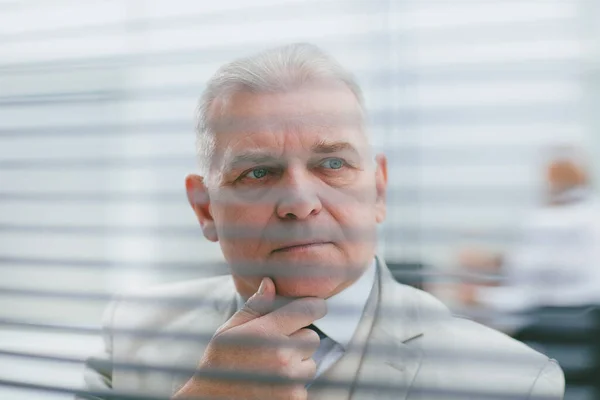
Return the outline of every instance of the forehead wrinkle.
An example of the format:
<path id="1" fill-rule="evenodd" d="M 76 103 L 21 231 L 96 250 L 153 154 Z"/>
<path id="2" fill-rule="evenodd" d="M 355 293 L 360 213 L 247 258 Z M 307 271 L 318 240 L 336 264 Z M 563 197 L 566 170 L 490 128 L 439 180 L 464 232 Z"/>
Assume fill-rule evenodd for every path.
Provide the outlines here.
<path id="1" fill-rule="evenodd" d="M 256 116 L 231 115 L 223 116 L 214 121 L 212 127 L 217 134 L 248 134 L 262 132 L 284 132 L 288 131 L 301 132 L 307 129 L 317 129 L 325 131 L 331 131 L 342 128 L 351 127 L 357 127 L 362 129 L 361 118 L 356 112 L 342 113 L 314 112 L 310 113 L 303 113 L 285 114 L 279 113 Z"/>

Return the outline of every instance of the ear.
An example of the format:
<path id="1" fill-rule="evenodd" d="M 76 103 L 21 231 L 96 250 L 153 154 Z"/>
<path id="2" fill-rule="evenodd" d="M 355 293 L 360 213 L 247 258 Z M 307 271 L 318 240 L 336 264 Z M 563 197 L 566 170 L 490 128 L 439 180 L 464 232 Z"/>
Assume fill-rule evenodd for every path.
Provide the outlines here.
<path id="1" fill-rule="evenodd" d="M 377 223 L 382 223 L 386 216 L 386 208 L 387 186 L 388 179 L 387 172 L 387 158 L 382 154 L 378 154 L 376 157 L 376 195 L 377 193 L 376 202 L 376 219 Z"/>
<path id="2" fill-rule="evenodd" d="M 213 242 L 218 242 L 218 237 L 214 220 L 211 212 L 209 192 L 204 182 L 204 178 L 197 175 L 191 174 L 186 177 L 185 182 L 186 190 L 189 203 L 194 211 L 203 231 L 204 236 L 209 240 Z"/>

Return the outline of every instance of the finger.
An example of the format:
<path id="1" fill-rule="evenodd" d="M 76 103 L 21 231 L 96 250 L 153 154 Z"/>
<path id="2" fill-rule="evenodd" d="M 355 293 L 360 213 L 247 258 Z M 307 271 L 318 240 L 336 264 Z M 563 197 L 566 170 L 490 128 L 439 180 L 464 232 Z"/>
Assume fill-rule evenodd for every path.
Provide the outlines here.
<path id="1" fill-rule="evenodd" d="M 302 329 L 289 336 L 293 345 L 293 348 L 300 352 L 303 361 L 311 358 L 317 350 L 320 344 L 320 338 L 318 334 L 314 331 L 309 329 Z"/>
<path id="2" fill-rule="evenodd" d="M 305 381 L 305 383 L 311 382 L 316 377 L 317 366 L 315 361 L 311 359 L 307 359 L 295 365 L 289 377 L 292 379 Z"/>
<path id="3" fill-rule="evenodd" d="M 302 298 L 293 301 L 259 318 L 254 319 L 251 324 L 261 325 L 261 328 L 271 332 L 276 332 L 288 336 L 301 329 L 311 324 L 315 321 L 325 316 L 327 312 L 325 300 L 317 298 Z"/>
<path id="4" fill-rule="evenodd" d="M 223 332 L 235 327 L 245 324 L 268 313 L 272 309 L 271 307 L 275 300 L 275 296 L 276 292 L 274 282 L 269 278 L 265 277 L 261 282 L 259 288 L 255 294 L 247 300 L 243 307 L 230 318 L 224 325 L 220 327 L 218 332 Z"/>

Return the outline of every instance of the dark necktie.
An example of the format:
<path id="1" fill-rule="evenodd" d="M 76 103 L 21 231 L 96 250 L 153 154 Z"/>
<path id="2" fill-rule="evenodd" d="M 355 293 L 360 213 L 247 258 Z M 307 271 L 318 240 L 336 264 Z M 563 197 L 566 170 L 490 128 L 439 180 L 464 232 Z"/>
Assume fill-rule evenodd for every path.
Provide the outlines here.
<path id="1" fill-rule="evenodd" d="M 313 324 L 310 325 L 305 328 L 308 329 L 309 329 L 315 332 L 319 335 L 320 340 L 322 340 L 328 336 L 325 334 L 318 328 Z"/>
<path id="2" fill-rule="evenodd" d="M 328 336 L 322 332 L 322 331 L 315 326 L 315 325 L 312 324 L 308 326 L 307 325 L 306 329 L 309 329 L 317 333 L 318 334 L 321 341 Z M 308 389 L 312 384 L 312 382 L 310 382 L 305 385 L 305 387 Z"/>

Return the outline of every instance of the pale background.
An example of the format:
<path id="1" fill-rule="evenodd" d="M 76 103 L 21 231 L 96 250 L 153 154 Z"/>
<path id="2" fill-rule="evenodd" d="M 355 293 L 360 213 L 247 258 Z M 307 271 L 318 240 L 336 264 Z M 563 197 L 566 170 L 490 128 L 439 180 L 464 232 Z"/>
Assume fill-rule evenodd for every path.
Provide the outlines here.
<path id="1" fill-rule="evenodd" d="M 95 336 L 14 327 L 23 322 L 98 327 L 105 300 L 62 298 L 61 294 L 108 294 L 152 283 L 215 273 L 205 265 L 222 259 L 218 246 L 204 241 L 185 198 L 182 178 L 195 170 L 192 112 L 204 83 L 221 63 L 275 44 L 305 40 L 320 45 L 356 74 L 364 90 L 373 121 L 372 132 L 376 145 L 387 153 L 391 164 L 390 216 L 383 230 L 382 252 L 387 260 L 419 260 L 436 269 L 452 270 L 456 248 L 468 243 L 480 243 L 499 250 L 507 248 L 519 222 L 540 196 L 540 167 L 546 147 L 559 143 L 582 145 L 595 159 L 600 153 L 599 119 L 600 3 L 593 0 L 484 0 L 222 1 L 0 0 L 0 349 L 68 356 L 81 360 L 100 348 Z M 0 378 L 77 388 L 81 383 L 81 363 L 65 364 L 0 355 Z M 0 399 L 60 399 L 70 397 L 0 388 Z M 173 273 L 168 266 L 181 263 L 198 267 L 187 273 Z"/>

